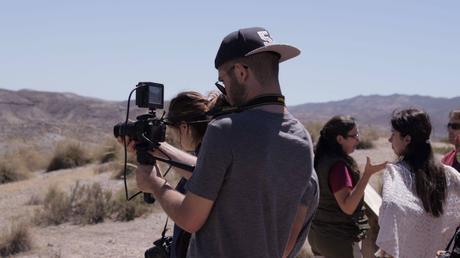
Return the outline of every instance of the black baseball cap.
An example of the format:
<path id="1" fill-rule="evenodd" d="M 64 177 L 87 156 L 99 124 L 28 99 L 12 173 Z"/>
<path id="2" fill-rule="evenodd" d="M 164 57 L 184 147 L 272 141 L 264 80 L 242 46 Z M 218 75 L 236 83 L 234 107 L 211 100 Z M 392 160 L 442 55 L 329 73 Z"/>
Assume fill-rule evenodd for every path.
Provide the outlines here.
<path id="1" fill-rule="evenodd" d="M 237 58 L 247 56 L 258 53 L 270 51 L 280 55 L 279 63 L 292 58 L 300 54 L 300 50 L 298 48 L 285 44 L 278 44 L 274 43 L 272 38 L 267 30 L 261 27 L 252 27 L 250 28 L 246 28 L 235 31 L 227 35 L 223 40 L 220 46 L 215 59 L 215 67 L 216 69 L 226 62 Z"/>

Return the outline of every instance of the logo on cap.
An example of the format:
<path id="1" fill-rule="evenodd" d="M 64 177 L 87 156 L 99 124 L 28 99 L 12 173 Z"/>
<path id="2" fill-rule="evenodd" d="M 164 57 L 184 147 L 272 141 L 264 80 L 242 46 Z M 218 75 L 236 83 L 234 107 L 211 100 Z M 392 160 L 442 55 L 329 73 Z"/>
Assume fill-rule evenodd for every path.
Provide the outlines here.
<path id="1" fill-rule="evenodd" d="M 273 41 L 273 40 L 270 36 L 268 32 L 269 31 L 258 31 L 257 33 L 262 40 L 264 45 L 266 46 L 271 44 Z"/>

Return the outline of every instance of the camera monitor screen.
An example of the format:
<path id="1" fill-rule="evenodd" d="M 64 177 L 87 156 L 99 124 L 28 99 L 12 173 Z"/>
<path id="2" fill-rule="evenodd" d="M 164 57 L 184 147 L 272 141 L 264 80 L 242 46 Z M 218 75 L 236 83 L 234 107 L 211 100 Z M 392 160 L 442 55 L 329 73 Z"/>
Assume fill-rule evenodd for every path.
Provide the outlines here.
<path id="1" fill-rule="evenodd" d="M 163 87 L 149 86 L 149 104 L 152 105 L 163 105 Z M 163 86 L 162 84 L 161 86 Z"/>
<path id="2" fill-rule="evenodd" d="M 163 109 L 164 99 L 164 85 L 162 84 L 150 82 L 139 82 L 136 87 L 136 105 L 142 108 L 159 109 Z"/>

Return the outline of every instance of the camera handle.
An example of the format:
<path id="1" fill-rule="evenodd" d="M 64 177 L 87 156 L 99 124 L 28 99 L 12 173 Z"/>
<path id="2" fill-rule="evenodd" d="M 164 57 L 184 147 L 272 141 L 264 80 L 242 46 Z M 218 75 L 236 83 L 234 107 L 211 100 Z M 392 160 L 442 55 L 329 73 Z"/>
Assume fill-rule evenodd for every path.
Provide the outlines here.
<path id="1" fill-rule="evenodd" d="M 146 165 L 150 165 L 154 166 L 156 163 L 155 159 L 143 148 L 138 148 L 136 145 L 137 162 L 138 160 L 139 164 Z M 155 200 L 152 194 L 143 192 L 143 197 L 145 202 L 151 204 L 155 202 Z"/>

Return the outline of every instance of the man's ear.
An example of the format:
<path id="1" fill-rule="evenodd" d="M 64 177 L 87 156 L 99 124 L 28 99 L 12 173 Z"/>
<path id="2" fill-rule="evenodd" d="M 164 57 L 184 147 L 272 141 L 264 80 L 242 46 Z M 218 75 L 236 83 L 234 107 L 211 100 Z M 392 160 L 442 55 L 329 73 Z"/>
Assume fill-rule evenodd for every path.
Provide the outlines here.
<path id="1" fill-rule="evenodd" d="M 235 66 L 234 71 L 236 77 L 238 82 L 241 83 L 245 82 L 247 79 L 249 75 L 249 70 L 243 65 L 239 63 L 237 63 L 233 66 Z"/>

